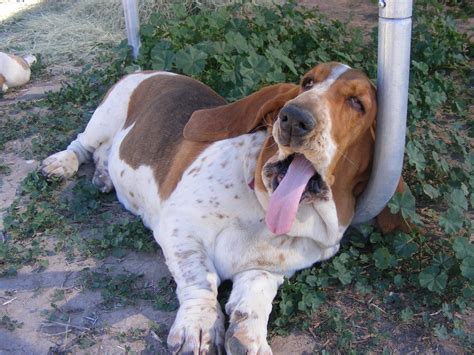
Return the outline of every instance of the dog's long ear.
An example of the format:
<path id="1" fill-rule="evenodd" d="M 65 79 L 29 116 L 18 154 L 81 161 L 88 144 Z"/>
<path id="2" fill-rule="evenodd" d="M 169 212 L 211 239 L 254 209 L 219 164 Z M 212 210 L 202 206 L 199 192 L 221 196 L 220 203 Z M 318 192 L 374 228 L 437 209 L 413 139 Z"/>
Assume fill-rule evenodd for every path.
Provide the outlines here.
<path id="1" fill-rule="evenodd" d="M 244 98 L 233 103 L 214 108 L 195 111 L 186 125 L 183 132 L 184 137 L 189 140 L 203 142 L 211 142 L 234 137 L 251 132 L 264 123 L 265 116 L 270 113 L 280 109 L 285 103 L 298 95 L 299 91 L 299 86 L 292 84 L 279 84 L 266 87 Z"/>
<path id="2" fill-rule="evenodd" d="M 411 229 L 409 224 L 406 221 L 401 215 L 400 213 L 394 214 L 391 213 L 389 208 L 386 206 L 382 211 L 376 218 L 377 224 L 384 235 L 396 230 L 400 230 L 404 232 L 409 233 Z M 402 193 L 406 190 L 404 181 L 401 176 L 395 193 Z"/>
<path id="3" fill-rule="evenodd" d="M 411 232 L 411 227 L 402 216 L 400 213 L 392 214 L 387 205 L 383 209 L 376 218 L 376 222 L 383 234 L 387 234 L 396 230 L 400 230 L 407 233 Z M 373 144 L 376 138 L 376 120 L 374 120 L 370 128 L 370 136 Z M 405 182 L 401 176 L 395 192 L 396 193 L 403 193 L 405 190 Z M 364 190 L 367 185 L 370 174 L 369 172 L 366 176 L 366 181 L 357 187 L 363 186 Z M 370 81 L 370 82 L 375 91 L 377 87 Z M 362 191 L 361 189 L 359 195 Z"/>

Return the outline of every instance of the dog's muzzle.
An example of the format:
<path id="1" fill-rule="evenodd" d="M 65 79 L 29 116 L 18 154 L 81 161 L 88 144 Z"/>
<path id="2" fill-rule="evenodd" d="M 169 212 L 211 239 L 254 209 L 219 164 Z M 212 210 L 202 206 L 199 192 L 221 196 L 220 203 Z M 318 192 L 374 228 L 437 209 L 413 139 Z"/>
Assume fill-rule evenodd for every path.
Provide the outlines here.
<path id="1" fill-rule="evenodd" d="M 295 105 L 288 105 L 281 110 L 279 116 L 279 126 L 280 128 L 278 136 L 278 143 L 287 147 L 298 148 L 303 144 L 305 137 L 316 127 L 316 118 L 308 111 Z"/>

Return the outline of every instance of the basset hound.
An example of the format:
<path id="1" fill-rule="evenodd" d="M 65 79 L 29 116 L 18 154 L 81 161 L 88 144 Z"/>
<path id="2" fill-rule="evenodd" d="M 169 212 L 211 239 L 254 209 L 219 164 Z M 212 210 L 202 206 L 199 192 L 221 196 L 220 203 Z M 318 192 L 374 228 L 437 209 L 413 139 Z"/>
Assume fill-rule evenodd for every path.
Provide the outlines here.
<path id="1" fill-rule="evenodd" d="M 0 52 L 0 92 L 6 92 L 9 88 L 21 86 L 25 84 L 30 80 L 31 72 L 30 66 L 36 62 L 36 57 L 32 55 L 25 56 L 24 58 L 14 55 Z"/>
<path id="2" fill-rule="evenodd" d="M 126 76 L 111 89 L 93 115 L 85 130 L 64 150 L 45 159 L 41 168 L 46 175 L 68 178 L 76 172 L 80 164 L 92 158 L 97 166 L 92 182 L 103 192 L 114 190 L 124 207 L 142 218 L 163 250 L 167 264 L 176 282 L 180 306 L 168 337 L 168 347 L 172 353 L 219 353 L 238 354 L 272 354 L 267 339 L 267 323 L 277 289 L 284 279 L 299 270 L 331 257 L 338 251 L 341 239 L 351 222 L 357 197 L 365 189 L 370 173 L 374 142 L 374 124 L 377 110 L 375 89 L 364 73 L 339 63 L 332 62 L 318 65 L 304 75 L 299 85 L 279 84 L 266 87 L 249 96 L 230 104 L 204 84 L 184 76 L 166 72 L 142 72 Z M 217 299 L 217 289 L 222 280 L 233 280 L 233 288 L 225 310 L 229 317 L 229 328 L 225 331 L 223 313 Z"/>

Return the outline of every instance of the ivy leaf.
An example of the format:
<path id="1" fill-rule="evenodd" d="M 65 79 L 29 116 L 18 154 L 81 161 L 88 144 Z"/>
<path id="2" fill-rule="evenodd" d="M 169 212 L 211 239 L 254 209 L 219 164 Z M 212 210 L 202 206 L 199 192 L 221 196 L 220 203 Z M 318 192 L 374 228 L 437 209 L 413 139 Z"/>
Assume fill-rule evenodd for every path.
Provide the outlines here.
<path id="1" fill-rule="evenodd" d="M 243 79 L 244 85 L 249 88 L 252 88 L 258 84 L 267 73 L 271 67 L 267 59 L 263 56 L 259 55 L 255 53 L 253 53 L 245 60 L 240 69 L 240 73 Z"/>
<path id="2" fill-rule="evenodd" d="M 424 171 L 424 170 L 426 166 L 426 161 L 422 150 L 413 142 L 415 141 L 410 141 L 407 145 L 406 150 L 408 158 L 408 160 L 410 164 L 415 166 L 417 171 L 420 172 Z"/>
<path id="3" fill-rule="evenodd" d="M 428 73 L 429 67 L 426 63 L 420 62 L 418 62 L 414 60 L 412 60 L 412 66 L 417 69 L 420 70 L 423 75 L 427 75 Z"/>
<path id="4" fill-rule="evenodd" d="M 447 212 L 440 217 L 439 224 L 443 228 L 445 232 L 449 234 L 453 234 L 460 230 L 463 226 L 464 218 L 463 214 L 456 208 L 450 207 Z"/>
<path id="5" fill-rule="evenodd" d="M 397 288 L 401 288 L 404 284 L 405 282 L 403 278 L 400 274 L 398 274 L 394 276 L 394 283 Z"/>
<path id="6" fill-rule="evenodd" d="M 460 268 L 462 275 L 471 281 L 474 281 L 474 257 L 468 257 L 464 259 L 463 260 L 463 261 L 460 267 Z"/>
<path id="7" fill-rule="evenodd" d="M 453 245 L 452 247 L 456 254 L 456 258 L 461 259 L 463 259 L 469 257 L 474 257 L 474 244 L 470 243 L 468 239 L 463 237 L 459 237 L 454 240 Z"/>
<path id="8" fill-rule="evenodd" d="M 254 75 L 256 74 L 261 77 L 268 71 L 269 71 L 270 67 L 271 67 L 267 59 L 263 56 L 253 53 L 247 58 L 247 63 L 244 63 L 244 68 L 248 70 L 249 71 L 244 74 L 243 72 L 242 75 L 249 75 L 251 71 Z"/>
<path id="9" fill-rule="evenodd" d="M 433 266 L 436 266 L 443 269 L 447 271 L 448 270 L 452 267 L 454 263 L 453 259 L 449 256 L 445 254 L 441 253 L 438 253 L 433 256 L 432 262 Z"/>
<path id="10" fill-rule="evenodd" d="M 408 258 L 416 252 L 418 248 L 411 237 L 404 233 L 397 233 L 393 240 L 394 249 L 397 254 L 404 258 Z"/>
<path id="11" fill-rule="evenodd" d="M 432 157 L 435 164 L 437 166 L 445 173 L 448 173 L 449 171 L 449 166 L 446 160 L 440 157 L 438 153 L 435 151 L 432 152 Z"/>
<path id="12" fill-rule="evenodd" d="M 150 52 L 150 56 L 152 61 L 152 68 L 155 70 L 163 70 L 168 71 L 172 69 L 173 62 L 174 58 L 174 54 L 170 47 L 172 47 L 170 42 L 162 40 L 153 47 Z"/>
<path id="13" fill-rule="evenodd" d="M 445 326 L 443 325 L 437 324 L 434 330 L 435 330 L 435 334 L 439 339 L 444 340 L 448 339 L 448 332 Z"/>
<path id="14" fill-rule="evenodd" d="M 292 301 L 290 300 L 286 300 L 282 299 L 279 304 L 279 306 L 281 314 L 285 315 L 289 315 L 293 314 L 294 310 L 294 306 Z"/>
<path id="15" fill-rule="evenodd" d="M 220 55 L 220 56 L 226 53 L 227 49 L 227 43 L 223 41 L 219 41 L 217 42 L 213 42 L 214 49 L 213 47 L 213 49 L 214 53 Z"/>
<path id="16" fill-rule="evenodd" d="M 349 284 L 352 280 L 353 275 L 352 271 L 347 269 L 346 265 L 345 265 L 349 258 L 349 256 L 347 253 L 343 253 L 338 256 L 339 257 L 334 258 L 332 262 L 332 266 L 334 267 L 334 271 L 331 276 L 337 277 L 342 284 L 345 285 Z"/>
<path id="17" fill-rule="evenodd" d="M 312 287 L 315 287 L 317 284 L 318 279 L 317 278 L 315 275 L 308 275 L 305 280 L 308 285 Z"/>
<path id="18" fill-rule="evenodd" d="M 305 294 L 304 292 L 302 299 L 298 304 L 298 309 L 302 311 L 306 311 L 308 308 L 313 311 L 316 311 L 323 303 L 324 305 L 325 300 L 324 296 L 321 293 L 317 292 L 306 292 Z"/>
<path id="19" fill-rule="evenodd" d="M 193 47 L 189 47 L 180 51 L 176 54 L 176 58 L 175 62 L 178 69 L 184 73 L 190 75 L 198 75 L 203 71 L 206 64 L 206 60 L 208 56 L 206 53 L 199 50 Z"/>
<path id="20" fill-rule="evenodd" d="M 440 194 L 439 189 L 434 188 L 433 186 L 427 183 L 425 183 L 422 185 L 424 193 L 432 199 L 434 199 L 440 196 Z"/>
<path id="21" fill-rule="evenodd" d="M 278 49 L 274 47 L 270 47 L 267 51 L 269 57 L 272 57 L 280 61 L 286 65 L 290 71 L 297 75 L 298 73 L 292 60 L 285 55 L 282 50 Z"/>
<path id="22" fill-rule="evenodd" d="M 415 199 L 410 190 L 408 189 L 401 193 L 397 192 L 388 203 L 388 206 L 392 214 L 401 213 L 404 218 L 408 218 L 415 223 L 420 224 L 421 222 L 420 218 L 416 212 L 415 203 Z"/>
<path id="23" fill-rule="evenodd" d="M 467 210 L 468 206 L 468 203 L 466 198 L 462 190 L 460 189 L 455 189 L 449 194 L 448 199 L 451 203 L 460 208 L 463 210 Z"/>
<path id="24" fill-rule="evenodd" d="M 163 24 L 166 20 L 159 12 L 158 12 L 151 14 L 151 15 L 149 19 L 149 23 L 154 26 L 159 26 Z"/>
<path id="25" fill-rule="evenodd" d="M 426 288 L 433 292 L 440 293 L 445 289 L 447 281 L 447 275 L 444 271 L 440 272 L 439 267 L 435 266 L 430 266 L 422 271 L 419 275 L 419 281 L 421 286 Z"/>
<path id="26" fill-rule="evenodd" d="M 149 24 L 143 24 L 140 28 L 140 32 L 141 36 L 147 37 L 149 38 L 153 38 L 155 30 L 155 27 Z"/>
<path id="27" fill-rule="evenodd" d="M 225 38 L 228 45 L 234 47 L 237 51 L 239 53 L 248 53 L 249 51 L 249 46 L 244 36 L 238 32 L 230 31 L 225 34 Z"/>
<path id="28" fill-rule="evenodd" d="M 383 248 L 378 248 L 373 254 L 373 260 L 375 261 L 375 265 L 378 269 L 383 270 L 384 270 L 396 264 L 396 262 L 395 258 L 391 255 L 389 251 L 386 247 L 381 247 Z"/>
<path id="29" fill-rule="evenodd" d="M 401 311 L 400 316 L 401 320 L 406 323 L 410 321 L 413 317 L 413 312 L 409 306 Z"/>
<path id="30" fill-rule="evenodd" d="M 286 77 L 284 73 L 279 68 L 275 70 L 266 74 L 265 80 L 269 83 L 280 83 L 286 81 Z"/>

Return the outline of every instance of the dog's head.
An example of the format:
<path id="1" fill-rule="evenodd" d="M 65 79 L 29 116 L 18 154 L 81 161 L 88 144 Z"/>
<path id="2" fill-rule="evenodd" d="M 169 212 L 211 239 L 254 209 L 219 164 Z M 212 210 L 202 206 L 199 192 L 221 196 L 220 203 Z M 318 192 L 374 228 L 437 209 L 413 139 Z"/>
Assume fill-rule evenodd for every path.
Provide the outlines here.
<path id="1" fill-rule="evenodd" d="M 201 141 L 213 141 L 233 137 L 260 129 L 266 129 L 268 134 L 257 163 L 255 178 L 255 191 L 260 202 L 267 211 L 267 223 L 271 231 L 277 234 L 283 234 L 288 232 L 302 204 L 312 204 L 322 200 L 334 199 L 340 227 L 349 225 L 354 212 L 356 198 L 364 189 L 369 178 L 374 144 L 374 130 L 377 107 L 375 87 L 364 73 L 339 63 L 332 62 L 318 65 L 304 75 L 299 85 L 281 84 L 267 87 L 237 102 L 216 108 L 196 111 L 183 131 L 186 139 Z"/>

